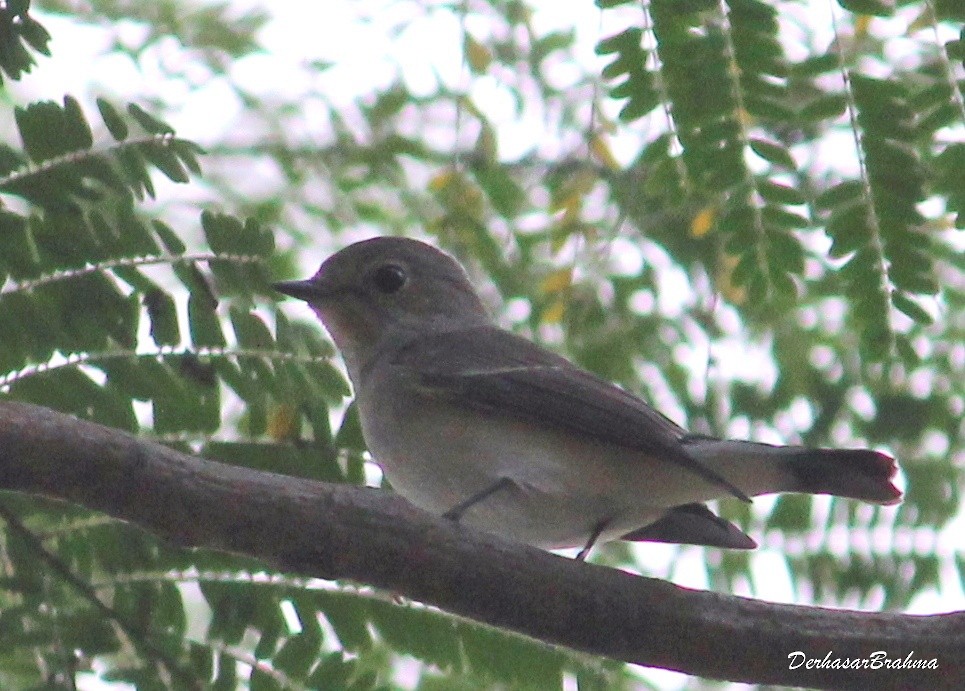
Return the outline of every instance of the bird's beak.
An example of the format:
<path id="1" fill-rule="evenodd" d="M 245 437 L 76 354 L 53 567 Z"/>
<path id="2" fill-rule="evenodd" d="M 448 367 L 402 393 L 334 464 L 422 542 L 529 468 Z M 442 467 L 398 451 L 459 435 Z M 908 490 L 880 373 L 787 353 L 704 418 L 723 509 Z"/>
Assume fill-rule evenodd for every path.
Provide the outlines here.
<path id="1" fill-rule="evenodd" d="M 305 301 L 310 301 L 325 296 L 325 291 L 320 289 L 316 283 L 310 280 L 297 280 L 278 282 L 272 284 L 273 289 L 286 295 Z"/>

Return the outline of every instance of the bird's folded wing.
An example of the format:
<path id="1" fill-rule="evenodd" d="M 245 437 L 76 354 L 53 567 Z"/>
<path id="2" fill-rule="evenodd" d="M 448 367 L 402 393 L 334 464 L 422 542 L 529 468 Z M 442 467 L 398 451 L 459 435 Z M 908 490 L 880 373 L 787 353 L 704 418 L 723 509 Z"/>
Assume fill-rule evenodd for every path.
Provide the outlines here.
<path id="1" fill-rule="evenodd" d="M 634 542 L 658 542 L 678 544 L 688 544 L 736 549 L 754 549 L 757 545 L 755 541 L 731 523 L 713 513 L 704 504 L 687 504 L 672 508 L 662 517 L 655 522 L 621 537 L 622 540 Z"/>
<path id="2" fill-rule="evenodd" d="M 475 409 L 530 421 L 544 427 L 563 430 L 640 452 L 656 460 L 674 463 L 746 500 L 746 495 L 718 474 L 688 455 L 679 441 L 686 431 L 631 394 L 520 337 L 490 326 L 421 335 L 394 354 L 393 362 L 415 379 L 414 385 L 426 395 L 445 399 Z"/>

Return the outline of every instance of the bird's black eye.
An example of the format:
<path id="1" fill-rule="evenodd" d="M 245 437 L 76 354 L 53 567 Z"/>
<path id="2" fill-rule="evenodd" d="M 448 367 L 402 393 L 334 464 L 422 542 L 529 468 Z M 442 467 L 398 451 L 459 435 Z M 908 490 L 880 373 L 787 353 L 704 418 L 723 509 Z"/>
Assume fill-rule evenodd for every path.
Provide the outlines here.
<path id="1" fill-rule="evenodd" d="M 373 282 L 377 290 L 385 294 L 391 294 L 403 287 L 407 280 L 407 275 L 405 271 L 401 266 L 394 264 L 387 264 L 376 269 L 373 275 Z"/>

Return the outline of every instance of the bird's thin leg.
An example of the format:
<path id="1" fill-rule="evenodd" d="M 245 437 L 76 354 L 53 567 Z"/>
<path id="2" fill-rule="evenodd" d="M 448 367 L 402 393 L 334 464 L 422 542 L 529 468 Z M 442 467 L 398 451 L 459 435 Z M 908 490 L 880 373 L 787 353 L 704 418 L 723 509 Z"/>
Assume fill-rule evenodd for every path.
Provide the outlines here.
<path id="1" fill-rule="evenodd" d="M 442 516 L 444 518 L 458 522 L 467 510 L 484 500 L 493 494 L 503 489 L 511 487 L 514 483 L 509 478 L 503 477 L 481 491 L 471 496 L 445 512 Z"/>
<path id="2" fill-rule="evenodd" d="M 595 525 L 587 542 L 577 555 L 575 560 L 584 561 L 602 533 L 611 522 L 611 518 L 605 518 Z"/>

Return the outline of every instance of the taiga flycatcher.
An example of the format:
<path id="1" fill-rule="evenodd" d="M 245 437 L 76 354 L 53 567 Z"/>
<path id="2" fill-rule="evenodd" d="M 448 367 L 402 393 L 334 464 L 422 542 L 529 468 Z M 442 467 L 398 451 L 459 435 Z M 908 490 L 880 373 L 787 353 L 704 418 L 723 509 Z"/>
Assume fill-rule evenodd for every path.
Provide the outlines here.
<path id="1" fill-rule="evenodd" d="M 902 494 L 890 481 L 898 469 L 893 458 L 872 450 L 815 449 L 720 439 L 690 433 L 631 394 L 523 338 L 494 326 L 462 267 L 450 256 L 422 242 L 385 236 L 353 244 L 326 260 L 312 279 L 275 284 L 278 291 L 307 302 L 323 322 L 343 356 L 354 389 L 365 441 L 394 488 L 416 506 L 491 532 L 547 549 L 582 547 L 582 558 L 597 540 L 659 541 L 746 549 L 756 546 L 751 538 L 710 511 L 703 502 L 731 495 L 747 501 L 750 496 L 779 492 L 830 494 L 882 504 L 899 503 Z"/>

